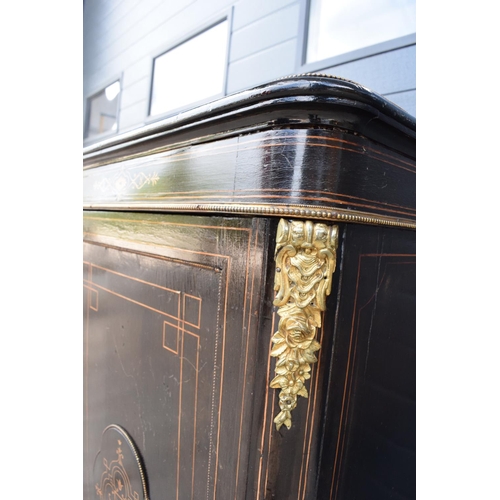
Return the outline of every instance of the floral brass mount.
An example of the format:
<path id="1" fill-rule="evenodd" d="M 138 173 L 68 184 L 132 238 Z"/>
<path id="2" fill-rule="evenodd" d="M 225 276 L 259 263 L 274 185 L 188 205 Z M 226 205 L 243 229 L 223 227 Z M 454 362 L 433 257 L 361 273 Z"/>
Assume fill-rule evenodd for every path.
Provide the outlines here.
<path id="1" fill-rule="evenodd" d="M 278 358 L 275 369 L 276 375 L 270 384 L 270 388 L 280 388 L 279 403 L 281 410 L 274 420 L 278 431 L 283 424 L 290 430 L 291 424 L 291 412 L 297 405 L 298 396 L 309 397 L 304 381 L 310 378 L 311 363 L 318 362 L 315 353 L 321 347 L 316 338 L 316 329 L 321 327 L 321 312 L 326 310 L 326 297 L 330 294 L 333 274 L 336 264 L 336 250 L 338 242 L 338 227 L 309 221 L 287 221 L 281 219 L 278 226 L 275 254 L 276 268 L 274 289 L 277 293 L 273 304 L 279 307 L 277 312 L 280 317 L 278 330 L 272 337 L 273 346 L 270 355 Z"/>

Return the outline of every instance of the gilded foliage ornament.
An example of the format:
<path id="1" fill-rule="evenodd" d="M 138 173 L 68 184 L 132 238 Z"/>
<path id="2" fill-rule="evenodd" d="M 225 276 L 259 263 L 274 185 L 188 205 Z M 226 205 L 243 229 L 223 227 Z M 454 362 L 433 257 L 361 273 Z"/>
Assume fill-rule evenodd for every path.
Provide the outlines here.
<path id="1" fill-rule="evenodd" d="M 317 361 L 315 353 L 321 346 L 315 338 L 317 328 L 321 327 L 321 312 L 326 310 L 326 296 L 330 294 L 332 278 L 336 263 L 335 255 L 338 239 L 338 227 L 309 221 L 287 221 L 281 219 L 278 228 L 275 254 L 276 268 L 274 289 L 277 293 L 273 304 L 278 306 L 279 323 L 278 330 L 272 337 L 273 347 L 270 355 L 278 358 L 275 369 L 276 374 L 269 387 L 280 389 L 279 402 L 281 411 L 274 420 L 278 430 L 284 424 L 287 428 L 291 428 L 291 412 L 297 405 L 298 396 L 308 397 L 305 381 L 310 378 L 311 364 Z"/>

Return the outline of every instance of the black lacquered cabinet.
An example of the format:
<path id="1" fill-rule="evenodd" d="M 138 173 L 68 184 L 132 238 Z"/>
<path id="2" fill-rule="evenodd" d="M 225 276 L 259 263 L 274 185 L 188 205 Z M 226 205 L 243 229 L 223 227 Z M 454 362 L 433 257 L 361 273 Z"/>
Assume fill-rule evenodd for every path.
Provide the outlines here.
<path id="1" fill-rule="evenodd" d="M 84 499 L 338 499 L 415 499 L 415 120 L 400 109 L 357 84 L 340 79 L 309 75 L 272 82 L 84 149 Z"/>

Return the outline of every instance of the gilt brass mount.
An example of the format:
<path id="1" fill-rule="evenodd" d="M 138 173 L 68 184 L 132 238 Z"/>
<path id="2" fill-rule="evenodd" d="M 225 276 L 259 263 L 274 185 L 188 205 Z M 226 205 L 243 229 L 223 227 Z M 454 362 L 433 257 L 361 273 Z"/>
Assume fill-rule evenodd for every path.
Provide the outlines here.
<path id="1" fill-rule="evenodd" d="M 280 317 L 278 330 L 272 337 L 273 346 L 270 355 L 277 358 L 275 370 L 276 374 L 269 387 L 280 389 L 279 402 L 281 411 L 274 419 L 278 431 L 283 424 L 289 429 L 291 425 L 291 412 L 297 405 L 298 396 L 309 397 L 304 381 L 310 378 L 311 363 L 318 362 L 315 353 L 321 346 L 315 338 L 317 328 L 321 327 L 321 312 L 326 310 L 326 297 L 330 294 L 333 274 L 336 264 L 336 250 L 338 242 L 338 226 L 296 220 L 288 221 L 281 219 L 278 226 L 275 254 L 276 267 L 274 288 L 277 293 L 274 302 Z"/>

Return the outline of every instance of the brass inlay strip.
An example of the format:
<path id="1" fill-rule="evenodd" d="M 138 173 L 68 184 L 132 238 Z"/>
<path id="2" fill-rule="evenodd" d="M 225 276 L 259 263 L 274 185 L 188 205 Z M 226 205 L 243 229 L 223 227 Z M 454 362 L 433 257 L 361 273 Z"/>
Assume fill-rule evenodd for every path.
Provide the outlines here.
<path id="1" fill-rule="evenodd" d="M 280 388 L 279 403 L 281 412 L 273 419 L 278 431 L 283 424 L 289 429 L 291 425 L 291 412 L 297 405 L 297 396 L 308 397 L 305 381 L 310 378 L 311 364 L 318 361 L 314 353 L 322 347 L 316 339 L 316 329 L 321 327 L 321 312 L 326 310 L 326 297 L 331 293 L 332 277 L 336 264 L 336 250 L 338 242 L 338 227 L 310 221 L 293 220 L 288 222 L 281 218 L 278 226 L 275 256 L 276 265 L 275 282 L 276 297 L 273 304 L 279 307 L 278 312 L 280 319 L 277 332 L 272 337 L 273 346 L 270 355 L 278 358 L 275 367 L 276 376 L 270 383 L 271 388 Z"/>
<path id="2" fill-rule="evenodd" d="M 84 203 L 83 208 L 87 210 L 103 210 L 152 211 L 173 212 L 202 213 L 206 212 L 213 213 L 248 214 L 252 215 L 306 217 L 311 219 L 354 223 L 405 228 L 410 229 L 416 229 L 416 222 L 410 219 L 395 217 L 382 216 L 365 212 L 358 212 L 337 208 L 333 210 L 329 207 L 310 205 L 292 204 L 288 205 L 280 204 L 235 204 L 231 203 L 217 204 L 181 204 L 159 203 L 141 203 L 132 204 L 122 203 Z"/>
<path id="3" fill-rule="evenodd" d="M 234 137 L 228 137 L 228 142 L 221 144 L 217 142 L 205 142 L 206 137 L 210 140 L 210 136 L 201 137 L 196 142 L 186 141 L 150 149 L 136 153 L 124 154 L 120 156 L 90 163 L 84 166 L 82 170 L 87 170 L 143 158 L 149 159 L 151 156 L 155 161 L 161 155 L 160 159 L 176 160 L 184 158 L 188 159 L 192 157 L 217 155 L 221 152 L 230 153 L 263 148 L 296 145 L 321 146 L 334 149 L 340 149 L 364 155 L 382 162 L 416 173 L 414 162 L 406 161 L 399 156 L 392 155 L 371 147 L 360 142 L 354 142 L 326 135 L 311 135 L 293 136 L 283 135 L 279 137 L 262 137 L 244 140 L 240 138 L 235 145 Z M 354 149 L 326 144 L 312 143 L 312 140 L 319 140 L 332 143 L 339 143 L 353 146 L 359 149 Z M 103 152 L 96 152 L 84 157 L 84 161 L 98 156 Z M 401 164 L 407 165 L 411 168 L 407 168 L 379 157 L 384 156 Z M 199 147 L 202 151 L 195 150 L 185 150 L 191 147 Z M 162 153 L 173 153 L 166 155 Z"/>

